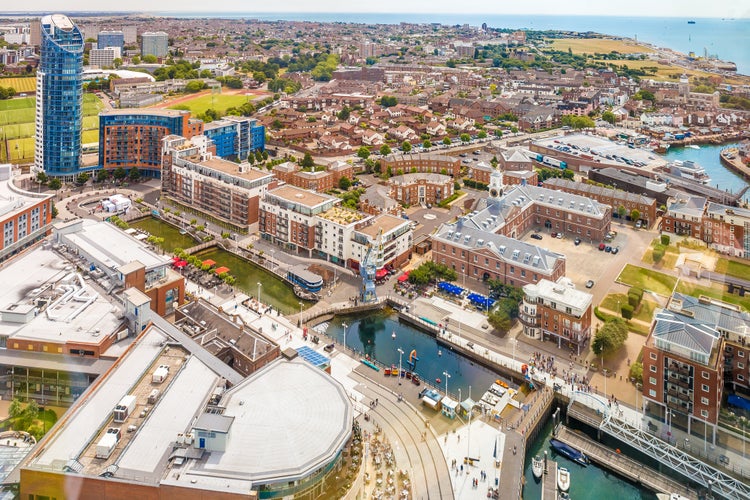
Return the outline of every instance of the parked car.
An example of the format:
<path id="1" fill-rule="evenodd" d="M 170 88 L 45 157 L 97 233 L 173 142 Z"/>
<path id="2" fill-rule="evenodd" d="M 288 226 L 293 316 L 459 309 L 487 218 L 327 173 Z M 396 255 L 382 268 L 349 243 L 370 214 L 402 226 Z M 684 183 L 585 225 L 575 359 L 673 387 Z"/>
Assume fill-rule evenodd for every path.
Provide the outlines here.
<path id="1" fill-rule="evenodd" d="M 575 237 L 574 243 L 577 247 L 581 242 L 581 239 L 577 237 L 576 239 Z"/>
<path id="2" fill-rule="evenodd" d="M 615 246 L 617 247 L 613 247 L 611 251 L 612 254 L 617 254 L 619 251 L 619 247 Z"/>
<path id="3" fill-rule="evenodd" d="M 556 238 L 557 237 L 557 233 L 556 232 L 552 232 L 551 235 L 552 238 Z"/>
<path id="4" fill-rule="evenodd" d="M 543 239 L 542 235 L 538 234 L 539 233 L 535 233 L 531 235 L 531 238 L 538 240 L 542 240 Z"/>
<path id="5" fill-rule="evenodd" d="M 555 237 L 558 239 L 562 239 L 563 235 L 560 231 L 558 234 L 557 232 Z"/>
<path id="6" fill-rule="evenodd" d="M 606 245 L 605 248 L 605 252 L 610 253 L 612 249 L 613 248 L 609 245 Z"/>
<path id="7" fill-rule="evenodd" d="M 600 252 L 601 251 L 605 250 L 606 245 L 603 243 L 601 243 L 598 248 L 599 248 Z"/>
<path id="8" fill-rule="evenodd" d="M 594 286 L 595 282 L 592 280 L 588 280 L 585 285 L 585 287 L 590 289 L 591 288 Z"/>
<path id="9" fill-rule="evenodd" d="M 642 227 L 642 224 L 640 220 L 636 222 L 635 227 L 639 229 Z"/>

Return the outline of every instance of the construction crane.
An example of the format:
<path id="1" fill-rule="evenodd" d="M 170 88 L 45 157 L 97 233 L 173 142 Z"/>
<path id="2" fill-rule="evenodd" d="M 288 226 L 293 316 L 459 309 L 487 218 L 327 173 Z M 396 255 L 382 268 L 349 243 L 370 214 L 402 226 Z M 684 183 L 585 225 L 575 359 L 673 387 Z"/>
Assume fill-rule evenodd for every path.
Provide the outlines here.
<path id="1" fill-rule="evenodd" d="M 360 266 L 360 274 L 363 280 L 360 297 L 361 303 L 369 303 L 377 300 L 375 285 L 375 281 L 376 277 L 378 256 L 382 254 L 382 229 L 380 229 L 377 236 L 376 240 L 368 245 L 367 250 Z"/>

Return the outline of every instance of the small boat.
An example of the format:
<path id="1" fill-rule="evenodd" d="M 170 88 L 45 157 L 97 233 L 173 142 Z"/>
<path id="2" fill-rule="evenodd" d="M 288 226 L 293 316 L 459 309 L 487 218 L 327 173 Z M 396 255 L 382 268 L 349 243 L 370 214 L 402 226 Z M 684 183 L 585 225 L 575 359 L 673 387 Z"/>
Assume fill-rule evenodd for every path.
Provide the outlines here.
<path id="1" fill-rule="evenodd" d="M 690 144 L 685 147 L 687 147 L 693 149 L 700 149 L 700 145 Z"/>
<path id="2" fill-rule="evenodd" d="M 562 467 L 557 469 L 557 485 L 560 491 L 565 492 L 569 491 L 570 485 L 570 473 L 566 468 Z"/>
<path id="3" fill-rule="evenodd" d="M 393 338 L 391 339 L 396 339 L 396 334 L 395 329 L 392 333 L 391 337 Z"/>
<path id="4" fill-rule="evenodd" d="M 438 351 L 438 355 L 439 357 L 442 356 L 442 350 L 439 349 Z"/>
<path id="5" fill-rule="evenodd" d="M 688 23 L 686 24 L 696 24 L 696 21 L 692 20 L 690 20 L 686 22 Z"/>
<path id="6" fill-rule="evenodd" d="M 570 496 L 568 492 L 560 492 L 560 494 L 558 498 L 560 500 L 570 500 Z"/>
<path id="7" fill-rule="evenodd" d="M 554 438 L 550 440 L 550 445 L 556 452 L 581 465 L 585 467 L 589 464 L 589 460 L 584 453 Z"/>
<path id="8" fill-rule="evenodd" d="M 544 465 L 543 459 L 538 455 L 532 458 L 532 471 L 535 478 L 539 479 L 542 477 Z"/>
<path id="9" fill-rule="evenodd" d="M 496 379 L 495 383 L 500 386 L 506 389 L 509 387 L 507 383 L 500 379 Z"/>

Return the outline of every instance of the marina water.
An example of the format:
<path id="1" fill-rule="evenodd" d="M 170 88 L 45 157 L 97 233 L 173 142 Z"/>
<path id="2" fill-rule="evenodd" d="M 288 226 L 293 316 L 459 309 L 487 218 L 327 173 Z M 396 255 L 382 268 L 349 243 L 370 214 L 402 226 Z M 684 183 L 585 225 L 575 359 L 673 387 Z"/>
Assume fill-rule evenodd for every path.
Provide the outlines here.
<path id="1" fill-rule="evenodd" d="M 339 316 L 330 321 L 326 333 L 342 344 L 344 340 L 343 324 L 347 324 L 346 344 L 360 353 L 366 353 L 384 365 L 399 364 L 398 347 L 404 352 L 401 366 L 405 367 L 410 351 L 415 349 L 419 358 L 416 369 L 421 378 L 437 386 L 442 393 L 445 389 L 445 372 L 449 373 L 448 388 L 450 393 L 457 395 L 460 387 L 462 398 L 467 397 L 470 384 L 472 397 L 477 401 L 494 380 L 501 377 L 489 370 L 439 344 L 435 338 L 405 323 L 400 323 L 396 314 L 387 310 L 355 316 Z M 655 500 L 655 495 L 648 490 L 622 479 L 606 470 L 593 465 L 584 468 L 563 457 L 554 456 L 560 466 L 567 467 L 571 472 L 571 498 L 575 500 L 596 500 L 614 498 L 621 500 Z M 531 469 L 530 457 L 549 449 L 549 440 L 552 430 L 551 420 L 527 450 L 527 460 L 524 474 L 526 481 L 523 495 L 524 499 L 538 499 L 540 495 L 540 484 L 535 482 Z M 405 391 L 419 391 L 423 386 L 418 387 L 406 381 L 403 386 Z M 435 383 L 439 377 L 442 383 Z"/>
<path id="2" fill-rule="evenodd" d="M 736 143 L 720 145 L 701 145 L 699 149 L 684 147 L 671 147 L 664 156 L 670 161 L 679 160 L 683 161 L 687 160 L 691 160 L 703 167 L 708 175 L 711 179 L 711 186 L 717 188 L 734 192 L 738 191 L 746 185 L 745 180 L 740 176 L 722 164 L 720 160 L 720 150 L 737 145 Z M 742 198 L 746 201 L 750 200 L 750 191 Z"/>

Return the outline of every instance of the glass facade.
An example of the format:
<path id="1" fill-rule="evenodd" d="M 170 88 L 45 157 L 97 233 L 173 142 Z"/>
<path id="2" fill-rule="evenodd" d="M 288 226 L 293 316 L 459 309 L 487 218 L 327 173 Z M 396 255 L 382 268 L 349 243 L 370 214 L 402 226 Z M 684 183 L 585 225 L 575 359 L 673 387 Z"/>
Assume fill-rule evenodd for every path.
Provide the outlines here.
<path id="1" fill-rule="evenodd" d="M 41 56 L 37 74 L 36 136 L 35 165 L 51 176 L 73 176 L 78 174 L 81 160 L 82 101 L 83 37 L 78 27 L 65 15 L 57 14 L 43 17 L 41 21 Z"/>

